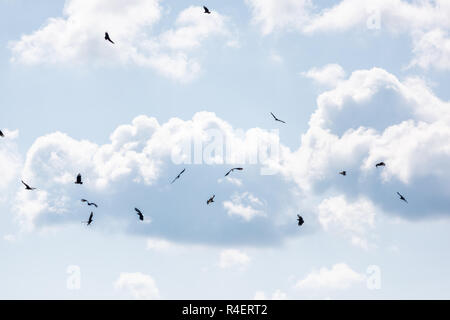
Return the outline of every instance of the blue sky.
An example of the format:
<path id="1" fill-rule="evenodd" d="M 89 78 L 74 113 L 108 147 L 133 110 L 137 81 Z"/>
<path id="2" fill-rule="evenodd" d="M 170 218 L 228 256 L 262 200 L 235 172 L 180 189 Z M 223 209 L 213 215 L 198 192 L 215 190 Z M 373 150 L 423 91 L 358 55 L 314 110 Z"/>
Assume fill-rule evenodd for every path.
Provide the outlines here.
<path id="1" fill-rule="evenodd" d="M 0 237 L 0 299 L 66 299 L 358 299 L 449 298 L 449 219 L 450 97 L 448 85 L 450 65 L 449 4 L 445 1 L 363 1 L 249 0 L 230 3 L 212 0 L 205 2 L 73 0 L 58 1 L 0 0 L 0 128 L 5 134 L 0 145 Z M 224 155 L 237 156 L 269 146 L 268 160 L 260 155 L 255 163 L 228 161 Z M 79 201 L 82 197 L 98 203 L 92 226 L 81 225 L 91 210 Z M 39 189 L 31 193 L 22 189 L 21 178 Z M 85 180 L 83 187 L 72 184 L 79 171 Z M 145 220 L 142 224 L 133 211 L 136 206 L 144 212 Z M 183 168 L 188 169 L 175 184 L 169 183 Z M 113 45 L 102 39 L 106 30 L 117 44 Z M 224 177 L 225 172 L 237 165 L 245 168 Z M 302 228 L 296 225 L 297 213 L 306 219 Z M 206 200 L 215 193 L 217 201 L 207 207 Z M 409 200 L 408 205 L 398 199 L 397 190 Z M 274 122 L 271 111 L 288 124 Z M 213 14 L 202 14 L 202 5 L 207 5 Z M 386 161 L 386 168 L 374 168 L 378 161 Z M 200 150 L 202 161 L 195 161 L 195 150 Z M 175 161 L 181 150 L 185 163 Z M 74 288 L 67 284 L 75 278 L 79 285 Z M 337 174 L 344 169 L 349 173 L 345 178 Z"/>

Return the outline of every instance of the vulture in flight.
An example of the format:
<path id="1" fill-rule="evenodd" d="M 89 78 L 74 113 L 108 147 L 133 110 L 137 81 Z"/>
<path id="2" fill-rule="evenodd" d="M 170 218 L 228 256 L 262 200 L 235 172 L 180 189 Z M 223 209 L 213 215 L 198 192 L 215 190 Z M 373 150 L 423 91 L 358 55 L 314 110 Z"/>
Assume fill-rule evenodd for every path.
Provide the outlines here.
<path id="1" fill-rule="evenodd" d="M 21 181 L 23 185 L 24 185 L 26 190 L 34 190 L 37 188 L 33 188 L 31 187 L 22 180 L 23 181 Z"/>
<path id="2" fill-rule="evenodd" d="M 82 202 L 86 202 L 88 206 L 95 206 L 97 209 L 98 205 L 92 202 L 89 202 L 89 201 L 85 199 L 81 199 Z"/>
<path id="3" fill-rule="evenodd" d="M 213 202 L 214 202 L 215 195 L 212 196 L 212 197 L 207 200 L 207 205 L 208 205 Z"/>
<path id="4" fill-rule="evenodd" d="M 89 217 L 88 221 L 83 222 L 86 223 L 88 227 L 93 221 L 93 213 L 92 211 Z"/>
<path id="5" fill-rule="evenodd" d="M 346 171 L 343 171 L 338 173 L 344 176 L 346 176 L 347 172 L 346 174 Z"/>
<path id="6" fill-rule="evenodd" d="M 174 179 L 171 183 L 172 184 L 178 179 L 179 179 L 181 175 L 185 172 L 186 169 L 183 169 Z"/>
<path id="7" fill-rule="evenodd" d="M 304 220 L 300 215 L 296 215 L 298 216 L 297 220 L 298 222 L 298 226 L 299 226 L 303 225 L 304 221 Z"/>
<path id="8" fill-rule="evenodd" d="M 137 211 L 137 215 L 138 215 L 140 220 L 143 221 L 144 219 L 143 213 L 137 208 L 135 208 L 136 213 Z"/>
<path id="9" fill-rule="evenodd" d="M 114 43 L 111 39 L 108 33 L 109 32 L 105 32 L 105 39 L 104 37 L 105 40 L 110 42 L 114 44 Z"/>
<path id="10" fill-rule="evenodd" d="M 381 166 L 385 166 L 387 165 L 383 162 L 380 162 L 376 164 L 375 167 L 377 168 Z"/>
<path id="11" fill-rule="evenodd" d="M 233 168 L 229 170 L 225 175 L 225 177 L 229 175 L 229 174 L 235 170 L 240 170 L 241 171 L 244 169 L 242 168 Z"/>
<path id="12" fill-rule="evenodd" d="M 405 201 L 407 203 L 409 202 L 404 198 L 403 194 L 402 196 L 399 192 L 396 193 L 399 195 L 400 199 L 401 200 Z"/>
<path id="13" fill-rule="evenodd" d="M 276 121 L 281 122 L 286 124 L 286 122 L 277 118 L 271 111 L 271 114 L 275 120 Z"/>
<path id="14" fill-rule="evenodd" d="M 81 174 L 78 174 L 76 179 L 75 184 L 81 184 L 79 185 L 83 184 L 82 179 L 82 178 Z"/>
<path id="15" fill-rule="evenodd" d="M 0 129 L 0 137 L 4 137 L 4 135 L 2 131 Z"/>
<path id="16" fill-rule="evenodd" d="M 204 7 L 203 5 L 204 13 L 209 14 L 211 13 L 207 7 L 205 5 Z"/>

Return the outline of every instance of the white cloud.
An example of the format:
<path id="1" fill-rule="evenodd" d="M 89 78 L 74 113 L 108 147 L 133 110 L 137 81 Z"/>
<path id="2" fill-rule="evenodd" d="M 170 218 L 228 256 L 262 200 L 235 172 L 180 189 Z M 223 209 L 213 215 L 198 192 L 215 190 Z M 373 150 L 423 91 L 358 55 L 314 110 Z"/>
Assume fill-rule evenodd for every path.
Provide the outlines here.
<path id="1" fill-rule="evenodd" d="M 370 200 L 362 198 L 350 203 L 345 196 L 337 196 L 325 199 L 318 205 L 318 216 L 319 222 L 323 228 L 327 231 L 342 233 L 350 238 L 352 244 L 365 248 L 368 248 L 367 237 L 369 233 L 375 226 L 375 218 L 377 210 Z"/>
<path id="2" fill-rule="evenodd" d="M 349 266 L 344 263 L 334 264 L 331 269 L 322 268 L 318 271 L 313 271 L 309 274 L 303 279 L 297 282 L 295 287 L 298 289 L 323 289 L 342 290 L 350 288 L 351 286 L 359 284 L 365 281 L 365 275 L 358 273 L 350 268 Z"/>
<path id="3" fill-rule="evenodd" d="M 335 86 L 342 80 L 343 80 L 346 74 L 344 70 L 340 65 L 336 64 L 328 64 L 321 68 L 313 68 L 306 72 L 303 72 L 302 75 L 308 78 L 312 79 L 317 83 L 321 85 L 331 86 Z"/>
<path id="4" fill-rule="evenodd" d="M 237 178 L 229 177 L 224 177 L 226 178 L 222 178 L 218 179 L 219 184 L 220 183 L 227 182 L 234 185 L 239 187 L 243 185 L 242 180 Z"/>
<path id="5" fill-rule="evenodd" d="M 278 289 L 272 294 L 271 300 L 287 300 L 287 294 Z M 254 300 L 269 300 L 266 295 L 265 292 L 261 291 L 258 291 L 255 293 Z"/>
<path id="6" fill-rule="evenodd" d="M 254 22 L 260 26 L 262 34 L 266 35 L 276 31 L 284 30 L 289 31 L 293 30 L 309 35 L 321 32 L 344 32 L 354 29 L 373 31 L 373 29 L 386 30 L 394 34 L 405 33 L 415 40 L 414 51 L 417 56 L 411 63 L 420 67 L 427 68 L 431 65 L 438 69 L 449 69 L 449 60 L 448 37 L 444 37 L 441 31 L 432 30 L 437 29 L 450 31 L 450 23 L 448 17 L 450 13 L 450 3 L 446 0 L 439 0 L 433 1 L 429 0 L 419 1 L 389 0 L 343 0 L 333 6 L 324 8 L 320 10 L 311 1 L 279 0 L 246 0 L 251 9 Z M 418 38 L 417 34 L 426 34 Z"/>
<path id="7" fill-rule="evenodd" d="M 175 246 L 170 242 L 166 240 L 162 239 L 154 238 L 150 238 L 148 239 L 147 240 L 147 248 L 148 250 L 159 251 L 165 251 L 169 250 Z"/>
<path id="8" fill-rule="evenodd" d="M 28 35 L 23 35 L 20 40 L 9 43 L 12 51 L 12 61 L 28 65 L 43 64 L 92 64 L 99 65 L 122 64 L 133 64 L 154 69 L 165 76 L 184 81 L 188 81 L 194 78 L 200 71 L 200 64 L 188 54 L 190 50 L 201 45 L 203 41 L 212 36 L 217 36 L 221 35 L 229 39 L 233 37 L 226 24 L 226 18 L 215 12 L 208 16 L 204 15 L 201 7 L 190 7 L 180 12 L 175 23 L 175 27 L 167 30 L 158 35 L 153 34 L 155 27 L 163 15 L 162 8 L 159 0 L 133 0 L 124 2 L 119 0 L 94 0 L 90 1 L 76 0 L 66 0 L 62 17 L 48 19 L 44 26 Z M 106 30 L 116 44 L 105 43 L 103 36 Z"/>
<path id="9" fill-rule="evenodd" d="M 15 235 L 11 234 L 7 234 L 3 236 L 3 239 L 8 242 L 14 242 L 18 239 L 17 238 Z"/>
<path id="10" fill-rule="evenodd" d="M 114 287 L 119 290 L 123 290 L 128 292 L 132 295 L 134 299 L 153 300 L 160 299 L 159 289 L 158 289 L 154 280 L 151 276 L 138 272 L 134 273 L 121 273 L 118 279 L 114 282 Z"/>
<path id="11" fill-rule="evenodd" d="M 237 268 L 242 270 L 243 269 L 247 267 L 251 260 L 247 254 L 239 250 L 235 249 L 226 249 L 221 252 L 220 255 L 219 263 L 219 267 L 224 269 Z"/>
<path id="12" fill-rule="evenodd" d="M 233 194 L 231 201 L 224 201 L 223 204 L 224 207 L 227 211 L 228 215 L 232 216 L 235 215 L 242 217 L 246 221 L 252 220 L 255 216 L 259 216 L 264 215 L 264 212 L 261 210 L 264 205 L 262 201 L 249 192 L 245 192 L 241 194 Z"/>

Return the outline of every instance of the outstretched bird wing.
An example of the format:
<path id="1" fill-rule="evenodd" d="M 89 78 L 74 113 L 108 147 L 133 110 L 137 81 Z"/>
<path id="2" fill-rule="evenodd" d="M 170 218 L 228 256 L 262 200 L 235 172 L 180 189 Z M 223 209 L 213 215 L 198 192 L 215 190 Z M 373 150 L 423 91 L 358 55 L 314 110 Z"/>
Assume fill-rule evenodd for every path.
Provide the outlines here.
<path id="1" fill-rule="evenodd" d="M 22 179 L 21 181 L 27 189 L 33 189 L 28 185 L 27 185 Z"/>
<path id="2" fill-rule="evenodd" d="M 4 137 L 4 135 L 2 131 L 0 129 L 0 137 Z"/>
<path id="3" fill-rule="evenodd" d="M 232 171 L 234 169 L 230 169 L 225 175 L 225 177 L 229 175 Z"/>
<path id="4" fill-rule="evenodd" d="M 142 214 L 142 212 L 137 208 L 135 208 L 135 210 L 138 214 Z"/>

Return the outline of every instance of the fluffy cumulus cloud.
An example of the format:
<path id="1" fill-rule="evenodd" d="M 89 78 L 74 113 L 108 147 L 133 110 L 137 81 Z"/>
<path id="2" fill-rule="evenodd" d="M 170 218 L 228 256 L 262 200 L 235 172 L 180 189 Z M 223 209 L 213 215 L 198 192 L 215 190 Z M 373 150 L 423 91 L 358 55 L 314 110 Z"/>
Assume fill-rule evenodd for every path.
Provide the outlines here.
<path id="1" fill-rule="evenodd" d="M 360 30 L 385 30 L 394 34 L 405 33 L 412 37 L 415 57 L 411 64 L 426 68 L 431 66 L 438 69 L 449 69 L 449 52 L 448 48 L 450 25 L 448 17 L 450 13 L 450 3 L 446 0 L 433 0 L 416 1 L 394 0 L 342 0 L 334 6 L 319 9 L 317 2 L 304 0 L 246 0 L 251 9 L 254 22 L 260 26 L 262 34 L 266 35 L 279 30 L 296 31 L 306 34 L 313 34 L 321 32 L 343 32 L 358 28 Z"/>
<path id="2" fill-rule="evenodd" d="M 114 282 L 114 287 L 118 290 L 124 291 L 129 294 L 135 299 L 144 300 L 151 300 L 160 299 L 160 295 L 159 290 L 153 278 L 149 275 L 138 272 L 134 273 L 121 273 L 118 279 Z"/>
<path id="3" fill-rule="evenodd" d="M 67 0 L 65 4 L 62 17 L 51 18 L 39 29 L 29 34 L 23 35 L 19 40 L 9 43 L 12 51 L 12 61 L 29 65 L 40 64 L 82 64 L 91 63 L 96 65 L 113 64 L 134 64 L 140 66 L 149 67 L 166 76 L 184 81 L 192 79 L 200 70 L 200 64 L 191 54 L 192 50 L 198 47 L 207 39 L 212 36 L 224 36 L 228 41 L 232 41 L 232 35 L 227 25 L 227 18 L 214 11 L 211 15 L 204 15 L 201 7 L 189 7 L 180 12 L 173 27 L 155 34 L 158 23 L 164 17 L 162 1 L 158 0 L 133 0 L 129 1 L 113 0 L 97 0 L 93 1 L 73 0 Z M 103 36 L 106 30 L 116 44 L 105 43 Z"/>
<path id="4" fill-rule="evenodd" d="M 191 120 L 171 119 L 161 125 L 154 117 L 138 116 L 129 124 L 120 126 L 110 135 L 110 143 L 99 145 L 91 141 L 74 139 L 60 132 L 53 133 L 37 138 L 27 153 L 22 173 L 23 179 L 38 190 L 32 192 L 21 189 L 16 194 L 14 209 L 18 221 L 26 229 L 53 227 L 86 220 L 90 211 L 94 211 L 95 225 L 99 228 L 119 228 L 127 232 L 166 239 L 170 241 L 215 242 L 267 242 L 278 241 L 288 234 L 284 233 L 282 225 L 264 221 L 276 220 L 285 213 L 276 211 L 263 215 L 265 194 L 247 193 L 233 195 L 236 187 L 232 184 L 217 183 L 217 179 L 209 180 L 217 168 L 228 168 L 233 165 L 245 166 L 246 173 L 255 167 L 254 178 L 259 176 L 258 168 L 264 169 L 272 161 L 270 147 L 279 145 L 279 137 L 273 132 L 256 128 L 245 131 L 236 129 L 212 113 L 199 111 Z M 212 195 L 205 191 L 204 184 L 216 188 L 216 202 L 206 207 L 206 200 Z M 134 206 L 143 211 L 146 223 L 136 224 Z M 88 207 L 79 200 L 84 198 L 97 203 L 99 208 Z M 169 183 L 184 167 L 187 171 L 174 184 Z M 80 186 L 73 184 L 78 173 L 82 174 L 84 184 Z M 149 249 L 159 249 L 165 245 L 154 241 L 149 243 Z M 219 204 L 226 199 L 231 194 L 231 201 L 223 207 Z M 208 217 L 215 211 L 214 224 Z M 219 169 L 221 177 L 225 169 Z M 177 194 L 177 202 L 172 198 Z"/>
<path id="5" fill-rule="evenodd" d="M 408 219 L 424 218 L 440 214 L 449 214 L 449 191 L 445 186 L 450 176 L 450 168 L 447 164 L 450 160 L 450 103 L 439 100 L 422 80 L 415 78 L 409 78 L 402 80 L 382 69 L 375 68 L 368 70 L 359 70 L 354 72 L 346 79 L 338 83 L 334 88 L 323 93 L 317 98 L 317 108 L 311 117 L 308 131 L 302 135 L 300 148 L 294 151 L 283 149 L 281 165 L 279 169 L 286 178 L 294 180 L 300 189 L 310 197 L 321 195 L 322 200 L 317 203 L 319 217 L 325 217 L 337 219 L 333 225 L 339 225 L 356 236 L 355 232 L 362 234 L 364 229 L 373 225 L 373 214 L 379 209 L 386 213 L 400 215 Z M 365 228 L 350 224 L 340 218 L 347 209 Z M 410 198 L 410 206 L 398 200 L 397 191 Z M 386 162 L 386 167 L 375 168 L 375 164 L 381 161 Z M 337 173 L 342 170 L 348 171 L 346 178 Z M 364 211 L 360 216 L 358 210 Z"/>
<path id="6" fill-rule="evenodd" d="M 321 85 L 334 86 L 345 77 L 346 74 L 344 70 L 340 65 L 336 64 L 329 64 L 325 66 L 320 68 L 313 68 L 306 72 L 303 72 L 302 75 L 308 78 L 313 79 L 317 83 Z"/>
<path id="7" fill-rule="evenodd" d="M 359 199 L 352 203 L 348 203 L 344 195 L 325 199 L 318 205 L 318 216 L 319 222 L 326 231 L 335 231 L 349 237 L 353 244 L 364 248 L 368 248 L 368 243 L 366 237 L 375 226 L 375 221 L 376 209 L 372 203 L 366 199 Z"/>
<path id="8" fill-rule="evenodd" d="M 295 286 L 297 289 L 304 290 L 315 290 L 319 289 L 326 290 L 343 290 L 359 284 L 365 281 L 365 275 L 357 272 L 352 269 L 345 263 L 334 264 L 330 269 L 324 267 L 319 270 L 314 270 L 303 279 L 298 281 Z"/>
<path id="9" fill-rule="evenodd" d="M 220 254 L 219 263 L 219 267 L 225 269 L 237 268 L 242 270 L 248 266 L 251 260 L 249 256 L 245 253 L 239 250 L 235 249 L 225 249 L 227 250 L 223 250 Z"/>

